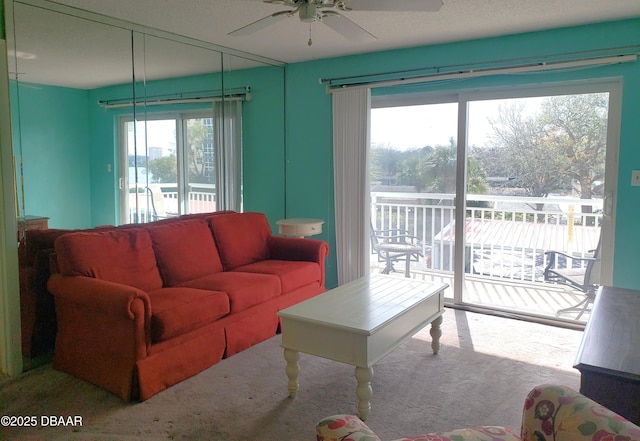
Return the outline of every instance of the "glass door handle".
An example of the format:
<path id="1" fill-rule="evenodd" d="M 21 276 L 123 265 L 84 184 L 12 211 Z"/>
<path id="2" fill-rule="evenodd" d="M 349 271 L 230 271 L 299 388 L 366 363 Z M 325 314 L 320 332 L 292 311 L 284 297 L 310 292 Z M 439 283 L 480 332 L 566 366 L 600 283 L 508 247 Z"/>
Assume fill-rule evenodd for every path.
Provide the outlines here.
<path id="1" fill-rule="evenodd" d="M 612 211 L 613 207 L 613 197 L 612 193 L 607 193 L 604 195 L 603 202 L 603 215 L 606 216 L 611 216 Z"/>

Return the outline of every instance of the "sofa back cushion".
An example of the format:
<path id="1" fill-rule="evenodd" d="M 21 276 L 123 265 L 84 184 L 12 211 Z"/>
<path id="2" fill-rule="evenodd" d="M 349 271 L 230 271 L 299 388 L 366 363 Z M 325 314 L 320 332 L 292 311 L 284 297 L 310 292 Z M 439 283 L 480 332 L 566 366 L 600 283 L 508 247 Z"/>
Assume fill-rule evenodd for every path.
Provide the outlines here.
<path id="1" fill-rule="evenodd" d="M 162 287 L 162 280 L 157 265 L 149 232 L 143 229 L 124 230 L 70 233 L 59 237 L 55 242 L 55 246 L 60 273 L 67 276 L 78 275 L 129 285 L 147 291 Z"/>
<path id="2" fill-rule="evenodd" d="M 148 227 L 159 268 L 166 286 L 176 286 L 184 282 L 196 279 L 212 273 L 222 272 L 222 265 L 212 233 L 205 219 L 193 219 L 156 225 L 152 225 Z"/>
<path id="3" fill-rule="evenodd" d="M 224 270 L 229 270 L 244 265 L 269 258 L 268 239 L 271 235 L 271 229 L 264 213 L 248 212 L 246 213 L 237 213 L 214 216 L 208 219 L 221 257 Z"/>

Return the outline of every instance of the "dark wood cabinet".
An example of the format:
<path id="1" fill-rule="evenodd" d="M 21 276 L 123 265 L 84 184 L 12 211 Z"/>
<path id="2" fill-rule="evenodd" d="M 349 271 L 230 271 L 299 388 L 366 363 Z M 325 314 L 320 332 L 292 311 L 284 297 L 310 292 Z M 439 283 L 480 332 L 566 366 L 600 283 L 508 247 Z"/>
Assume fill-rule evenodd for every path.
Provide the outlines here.
<path id="1" fill-rule="evenodd" d="M 574 366 L 581 372 L 580 392 L 638 425 L 640 425 L 640 291 L 609 287 L 601 287 L 597 293 L 590 319 L 587 323 Z"/>
<path id="2" fill-rule="evenodd" d="M 18 231 L 17 233 L 18 241 L 24 236 L 24 231 L 31 230 L 37 230 L 48 229 L 48 217 L 26 215 L 17 219 Z"/>

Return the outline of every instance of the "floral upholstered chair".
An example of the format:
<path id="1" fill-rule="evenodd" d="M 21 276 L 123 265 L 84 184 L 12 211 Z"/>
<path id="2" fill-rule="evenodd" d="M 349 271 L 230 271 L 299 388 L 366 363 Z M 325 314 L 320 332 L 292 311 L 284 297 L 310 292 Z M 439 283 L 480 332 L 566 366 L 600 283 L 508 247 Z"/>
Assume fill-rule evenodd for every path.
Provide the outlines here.
<path id="1" fill-rule="evenodd" d="M 568 387 L 555 385 L 540 385 L 531 390 L 524 403 L 521 431 L 520 435 L 508 428 L 497 426 L 479 426 L 438 433 L 402 438 L 395 441 L 640 441 L 640 428 L 611 411 Z M 317 441 L 381 441 L 379 437 L 365 424 L 354 415 L 334 415 L 320 421 L 316 427 Z"/>

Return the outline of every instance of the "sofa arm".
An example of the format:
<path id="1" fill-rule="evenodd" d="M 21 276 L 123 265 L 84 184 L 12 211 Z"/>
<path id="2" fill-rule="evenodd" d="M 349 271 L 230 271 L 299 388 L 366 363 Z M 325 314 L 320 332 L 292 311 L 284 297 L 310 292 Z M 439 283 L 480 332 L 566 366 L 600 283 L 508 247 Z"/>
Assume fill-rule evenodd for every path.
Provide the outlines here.
<path id="1" fill-rule="evenodd" d="M 274 236 L 269 236 L 268 243 L 270 259 L 296 261 L 307 261 L 317 263 L 320 268 L 320 286 L 324 287 L 326 278 L 325 261 L 329 251 L 328 243 L 322 240 L 303 238 L 298 238 Z"/>
<path id="2" fill-rule="evenodd" d="M 151 316 L 151 306 L 149 296 L 143 291 L 130 286 L 83 276 L 66 276 L 56 273 L 51 276 L 47 285 L 49 290 L 55 297 L 57 302 L 62 302 L 93 310 L 102 314 L 109 315 L 125 320 L 141 320 L 148 322 Z M 143 309 L 139 311 L 134 305 L 136 301 L 142 302 Z"/>
<path id="3" fill-rule="evenodd" d="M 581 441 L 616 440 L 623 441 L 640 440 L 640 428 L 608 409 L 579 393 L 565 386 L 547 384 L 538 386 L 531 390 L 526 399 L 524 406 L 522 422 L 522 440 L 550 441 Z"/>
<path id="4" fill-rule="evenodd" d="M 357 417 L 353 415 L 340 414 L 327 417 L 317 423 L 316 429 L 317 441 L 342 441 L 347 439 L 350 441 L 381 441 L 379 437 L 363 422 Z"/>
<path id="5" fill-rule="evenodd" d="M 309 261 L 319 263 L 323 263 L 328 254 L 328 245 L 325 241 L 305 238 L 297 238 L 274 236 L 270 236 L 268 240 L 269 251 L 271 259 L 300 261 Z"/>
<path id="6" fill-rule="evenodd" d="M 135 384 L 135 362 L 147 357 L 150 346 L 150 328 L 151 306 L 149 298 L 145 292 L 130 286 L 82 276 L 63 276 L 59 274 L 53 274 L 48 283 L 49 290 L 54 295 L 58 327 L 54 357 L 54 367 L 77 376 L 111 391 L 126 400 L 130 400 Z"/>

